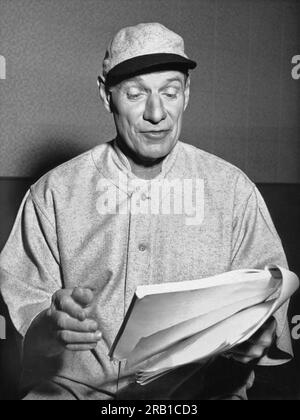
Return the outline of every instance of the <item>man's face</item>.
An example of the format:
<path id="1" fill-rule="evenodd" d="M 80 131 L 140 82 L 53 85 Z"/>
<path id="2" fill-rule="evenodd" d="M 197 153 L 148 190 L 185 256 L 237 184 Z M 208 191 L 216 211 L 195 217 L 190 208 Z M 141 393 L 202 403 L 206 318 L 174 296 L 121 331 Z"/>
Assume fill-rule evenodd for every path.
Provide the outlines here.
<path id="1" fill-rule="evenodd" d="M 189 95 L 189 79 L 182 73 L 178 71 L 163 71 L 137 76 L 131 79 L 127 80 L 112 88 L 111 93 L 110 103 L 119 137 L 141 162 L 151 162 L 168 155 L 175 145 L 180 135 L 182 124 L 182 119 L 184 111 L 188 103 Z"/>

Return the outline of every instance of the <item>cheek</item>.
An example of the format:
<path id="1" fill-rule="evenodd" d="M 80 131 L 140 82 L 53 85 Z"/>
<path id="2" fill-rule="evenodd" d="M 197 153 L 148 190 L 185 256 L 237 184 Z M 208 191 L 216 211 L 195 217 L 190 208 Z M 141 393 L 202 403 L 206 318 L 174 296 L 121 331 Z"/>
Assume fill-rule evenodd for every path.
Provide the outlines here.
<path id="1" fill-rule="evenodd" d="M 140 119 L 139 115 L 136 113 L 129 112 L 124 112 L 122 115 L 118 114 L 115 119 L 115 123 L 117 128 L 118 134 L 121 135 L 128 145 L 137 145 L 137 142 L 139 142 L 139 138 L 138 134 L 139 130 L 138 128 Z"/>
<path id="2" fill-rule="evenodd" d="M 130 131 L 131 131 L 132 126 L 132 122 L 129 116 L 125 113 L 121 114 L 118 114 L 115 119 L 116 125 L 119 131 L 120 131 L 123 133 Z"/>
<path id="3" fill-rule="evenodd" d="M 182 95 L 176 100 L 178 101 L 166 103 L 165 104 L 166 109 L 174 122 L 175 122 L 182 118 L 182 116 L 184 112 L 185 101 L 183 95 Z"/>
<path id="4" fill-rule="evenodd" d="M 123 126 L 127 131 L 134 132 L 137 125 L 140 119 L 140 114 L 137 110 L 127 109 L 125 110 L 124 110 L 121 120 Z"/>
<path id="5" fill-rule="evenodd" d="M 174 128 L 176 127 L 180 128 L 182 123 L 183 113 L 184 111 L 183 106 L 179 106 L 177 107 L 173 107 L 175 108 L 170 111 L 170 115 L 172 119 Z"/>

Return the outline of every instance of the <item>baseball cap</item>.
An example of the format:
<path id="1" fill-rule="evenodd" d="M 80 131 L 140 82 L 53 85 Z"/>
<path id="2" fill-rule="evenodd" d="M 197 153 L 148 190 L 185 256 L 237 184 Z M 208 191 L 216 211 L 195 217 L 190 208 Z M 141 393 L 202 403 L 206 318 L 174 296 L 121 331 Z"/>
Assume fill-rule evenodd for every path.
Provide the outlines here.
<path id="1" fill-rule="evenodd" d="M 185 52 L 184 43 L 183 38 L 159 23 L 142 23 L 135 26 L 127 27 L 120 30 L 109 43 L 103 62 L 103 68 L 102 79 L 108 86 L 138 74 L 154 71 L 169 69 L 184 71 L 195 68 L 197 63 L 189 59 Z"/>

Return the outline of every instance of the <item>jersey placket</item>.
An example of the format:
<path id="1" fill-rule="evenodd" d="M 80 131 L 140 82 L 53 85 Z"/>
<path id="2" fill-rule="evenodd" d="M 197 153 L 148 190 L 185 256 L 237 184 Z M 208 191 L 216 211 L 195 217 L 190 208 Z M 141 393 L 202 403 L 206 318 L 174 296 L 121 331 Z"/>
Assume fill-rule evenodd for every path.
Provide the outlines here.
<path id="1" fill-rule="evenodd" d="M 125 307 L 127 311 L 137 286 L 144 284 L 149 284 L 151 281 L 151 275 L 150 264 L 153 248 L 151 230 L 152 225 L 151 220 L 151 211 L 138 212 L 141 205 L 143 209 L 148 208 L 150 198 L 146 191 L 138 187 L 128 196 L 128 207 L 129 211 L 128 218 L 128 237 L 127 260 L 124 297 L 125 295 Z"/>

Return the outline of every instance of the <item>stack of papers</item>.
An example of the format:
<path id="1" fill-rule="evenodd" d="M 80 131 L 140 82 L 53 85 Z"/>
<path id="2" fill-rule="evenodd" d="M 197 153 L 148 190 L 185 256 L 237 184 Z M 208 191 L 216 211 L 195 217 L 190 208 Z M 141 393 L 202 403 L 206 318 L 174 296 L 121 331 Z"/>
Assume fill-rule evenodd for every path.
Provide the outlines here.
<path id="1" fill-rule="evenodd" d="M 223 353 L 247 340 L 289 299 L 299 286 L 299 280 L 294 273 L 276 266 L 269 266 L 264 270 L 237 270 L 209 278 L 189 281 L 140 286 L 137 289 L 122 325 L 109 354 L 112 359 L 126 362 L 126 371 L 136 374 L 138 384 L 145 385 L 179 366 L 194 362 L 205 363 L 213 357 Z"/>

